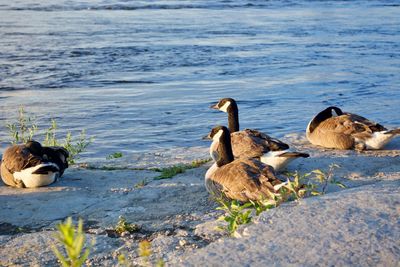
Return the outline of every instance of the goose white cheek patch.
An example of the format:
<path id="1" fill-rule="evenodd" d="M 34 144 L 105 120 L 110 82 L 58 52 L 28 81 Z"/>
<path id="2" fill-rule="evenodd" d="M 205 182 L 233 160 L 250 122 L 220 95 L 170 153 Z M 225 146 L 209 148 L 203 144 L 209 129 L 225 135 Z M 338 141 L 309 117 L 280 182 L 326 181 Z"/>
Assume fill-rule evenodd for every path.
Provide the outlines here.
<path id="1" fill-rule="evenodd" d="M 224 112 L 227 112 L 228 107 L 232 104 L 230 103 L 232 102 L 228 101 L 220 108 L 218 109 Z"/>

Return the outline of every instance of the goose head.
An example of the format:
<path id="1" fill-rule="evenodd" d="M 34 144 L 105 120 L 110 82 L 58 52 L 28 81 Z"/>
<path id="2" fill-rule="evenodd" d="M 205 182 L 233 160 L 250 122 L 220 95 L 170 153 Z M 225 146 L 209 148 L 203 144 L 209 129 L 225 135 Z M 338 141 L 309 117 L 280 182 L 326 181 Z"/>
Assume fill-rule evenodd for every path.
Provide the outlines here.
<path id="1" fill-rule="evenodd" d="M 210 107 L 210 108 L 222 111 L 228 113 L 232 111 L 238 110 L 237 104 L 235 100 L 232 98 L 223 98 L 219 100 L 219 102 L 211 106 Z"/>
<path id="2" fill-rule="evenodd" d="M 211 131 L 208 136 L 208 138 L 213 139 L 212 143 L 210 147 L 210 154 L 213 159 L 219 167 L 220 167 L 233 161 L 234 159 L 232 150 L 230 133 L 228 129 L 224 126 L 215 126 Z"/>
<path id="3" fill-rule="evenodd" d="M 222 111 L 228 114 L 228 123 L 229 131 L 232 133 L 238 131 L 239 131 L 239 126 L 238 107 L 236 101 L 232 98 L 222 98 L 215 104 L 210 106 L 210 108 Z"/>

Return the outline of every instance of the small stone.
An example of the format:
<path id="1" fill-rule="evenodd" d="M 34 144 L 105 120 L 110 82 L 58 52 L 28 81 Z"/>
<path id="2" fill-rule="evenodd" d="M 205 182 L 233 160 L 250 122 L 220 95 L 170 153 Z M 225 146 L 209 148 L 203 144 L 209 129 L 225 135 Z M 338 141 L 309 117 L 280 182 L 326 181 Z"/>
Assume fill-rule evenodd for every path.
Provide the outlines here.
<path id="1" fill-rule="evenodd" d="M 178 229 L 175 231 L 175 235 L 179 237 L 187 237 L 189 234 L 186 230 Z"/>
<path id="2" fill-rule="evenodd" d="M 187 243 L 187 241 L 185 240 L 180 240 L 179 243 L 180 246 L 182 247 L 186 245 Z"/>
<path id="3" fill-rule="evenodd" d="M 122 232 L 120 236 L 123 237 L 124 237 L 130 234 L 128 231 L 124 231 L 126 232 Z"/>

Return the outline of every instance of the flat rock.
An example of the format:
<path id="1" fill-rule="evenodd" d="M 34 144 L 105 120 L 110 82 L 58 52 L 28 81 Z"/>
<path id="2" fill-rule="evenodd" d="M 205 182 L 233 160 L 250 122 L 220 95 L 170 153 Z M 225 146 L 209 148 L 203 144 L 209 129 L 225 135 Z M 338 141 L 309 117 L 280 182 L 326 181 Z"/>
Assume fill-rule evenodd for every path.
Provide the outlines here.
<path id="1" fill-rule="evenodd" d="M 171 266 L 328 266 L 398 266 L 400 259 L 400 180 L 377 183 L 326 195 L 322 197 L 315 197 L 301 200 L 297 205 L 283 205 L 278 208 L 264 212 L 254 224 L 240 228 L 241 238 L 226 238 L 221 242 L 213 243 L 206 247 L 170 261 Z"/>

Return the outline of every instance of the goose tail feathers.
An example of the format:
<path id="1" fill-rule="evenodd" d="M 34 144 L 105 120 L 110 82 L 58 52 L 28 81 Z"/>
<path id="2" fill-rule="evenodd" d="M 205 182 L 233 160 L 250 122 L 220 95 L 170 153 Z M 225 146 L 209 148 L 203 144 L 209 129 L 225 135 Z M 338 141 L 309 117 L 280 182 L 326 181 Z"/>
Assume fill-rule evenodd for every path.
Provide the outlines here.
<path id="1" fill-rule="evenodd" d="M 396 129 L 390 130 L 386 132 L 385 133 L 385 134 L 400 135 L 400 128 L 398 128 Z"/>

